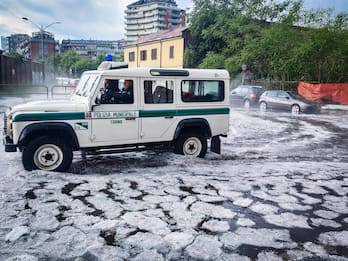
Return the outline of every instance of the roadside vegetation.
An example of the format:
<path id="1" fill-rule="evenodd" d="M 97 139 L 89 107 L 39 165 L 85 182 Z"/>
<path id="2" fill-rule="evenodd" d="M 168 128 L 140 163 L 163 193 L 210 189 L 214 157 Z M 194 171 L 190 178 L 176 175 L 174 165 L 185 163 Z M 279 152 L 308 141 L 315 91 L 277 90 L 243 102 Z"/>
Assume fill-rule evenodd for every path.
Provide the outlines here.
<path id="1" fill-rule="evenodd" d="M 185 54 L 186 67 L 213 68 L 225 68 L 230 72 L 232 77 L 240 72 L 240 66 L 245 63 L 254 74 L 256 79 L 260 79 L 280 81 L 296 81 L 300 80 L 318 82 L 348 82 L 348 13 L 334 13 L 331 9 L 305 10 L 301 0 L 286 0 L 282 1 L 274 0 L 265 1 L 261 0 L 194 0 L 195 8 L 192 15 L 190 31 L 192 36 L 192 41 Z"/>

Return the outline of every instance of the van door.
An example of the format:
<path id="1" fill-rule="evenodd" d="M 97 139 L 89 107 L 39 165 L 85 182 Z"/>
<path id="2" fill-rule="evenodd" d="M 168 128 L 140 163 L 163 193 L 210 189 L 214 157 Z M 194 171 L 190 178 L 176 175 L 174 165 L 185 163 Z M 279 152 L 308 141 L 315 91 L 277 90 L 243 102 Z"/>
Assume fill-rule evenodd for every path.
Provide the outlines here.
<path id="1" fill-rule="evenodd" d="M 129 144 L 138 143 L 139 131 L 139 113 L 136 101 L 138 96 L 136 88 L 133 88 L 133 84 L 136 83 L 135 79 L 104 79 L 103 84 L 105 85 L 101 100 L 101 104 L 95 107 L 94 108 L 92 114 L 92 132 L 91 139 L 95 146 L 112 145 Z M 125 81 L 130 82 L 130 90 L 125 91 L 124 89 Z M 111 90 L 107 90 L 108 87 Z"/>
<path id="2" fill-rule="evenodd" d="M 176 112 L 174 87 L 175 81 L 171 79 L 157 79 L 152 78 L 147 79 L 143 78 L 140 83 L 141 103 L 142 108 L 139 112 L 141 121 L 140 141 L 144 143 L 149 142 L 164 141 L 168 141 L 172 140 L 177 120 Z"/>

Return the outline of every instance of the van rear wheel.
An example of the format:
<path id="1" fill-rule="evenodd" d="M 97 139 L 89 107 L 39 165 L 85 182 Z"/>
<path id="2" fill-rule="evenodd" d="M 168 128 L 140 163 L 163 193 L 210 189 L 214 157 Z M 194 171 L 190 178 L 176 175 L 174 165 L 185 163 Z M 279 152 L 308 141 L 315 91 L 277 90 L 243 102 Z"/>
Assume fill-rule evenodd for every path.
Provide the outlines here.
<path id="1" fill-rule="evenodd" d="M 180 135 L 175 144 L 175 153 L 178 154 L 203 158 L 206 154 L 207 150 L 207 140 L 203 134 L 201 133 L 187 132 Z"/>
<path id="2" fill-rule="evenodd" d="M 49 171 L 58 171 L 62 172 L 67 170 L 70 166 L 72 161 L 73 155 L 72 149 L 70 144 L 54 137 L 47 136 L 43 136 L 35 139 L 31 141 L 28 145 L 24 147 L 22 154 L 22 161 L 24 168 L 29 171 L 36 169 L 39 169 Z"/>

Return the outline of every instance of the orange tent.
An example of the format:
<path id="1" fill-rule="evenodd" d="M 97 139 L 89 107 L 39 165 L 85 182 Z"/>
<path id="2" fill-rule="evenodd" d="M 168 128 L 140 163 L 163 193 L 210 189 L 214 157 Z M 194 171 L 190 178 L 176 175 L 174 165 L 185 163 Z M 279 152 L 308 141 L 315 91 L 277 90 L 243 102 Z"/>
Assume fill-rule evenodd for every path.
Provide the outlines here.
<path id="1" fill-rule="evenodd" d="M 336 83 L 330 84 L 312 84 L 303 82 L 299 82 L 298 89 L 298 93 L 303 97 L 308 100 L 313 101 L 321 100 L 328 101 L 333 101 L 331 102 L 339 103 L 344 105 L 348 105 L 348 84 L 334 84 Z"/>

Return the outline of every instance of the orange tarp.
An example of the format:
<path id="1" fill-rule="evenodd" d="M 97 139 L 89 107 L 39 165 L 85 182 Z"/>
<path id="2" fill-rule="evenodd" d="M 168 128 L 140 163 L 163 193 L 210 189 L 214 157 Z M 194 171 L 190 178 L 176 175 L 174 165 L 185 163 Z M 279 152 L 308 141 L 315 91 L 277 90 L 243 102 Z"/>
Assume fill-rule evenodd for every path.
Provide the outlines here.
<path id="1" fill-rule="evenodd" d="M 298 89 L 298 93 L 307 100 L 314 101 L 320 100 L 331 101 L 345 105 L 348 105 L 348 84 L 312 84 L 303 82 L 299 82 Z"/>

